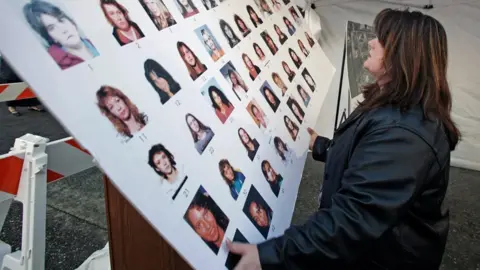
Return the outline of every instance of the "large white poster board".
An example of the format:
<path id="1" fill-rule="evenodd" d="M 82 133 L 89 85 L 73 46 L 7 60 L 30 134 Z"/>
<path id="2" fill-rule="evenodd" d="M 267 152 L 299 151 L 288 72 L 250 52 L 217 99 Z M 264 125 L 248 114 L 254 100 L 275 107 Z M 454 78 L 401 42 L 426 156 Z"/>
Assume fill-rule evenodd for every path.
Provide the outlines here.
<path id="1" fill-rule="evenodd" d="M 230 268 L 231 259 L 224 244 L 227 238 L 255 243 L 281 234 L 289 226 L 307 153 L 309 138 L 306 128 L 314 125 L 334 71 L 326 56 L 308 31 L 301 14 L 290 1 L 267 0 L 229 1 L 171 0 L 1 0 L 0 51 L 22 78 L 26 80 L 49 109 L 81 144 L 90 151 L 117 187 L 162 235 L 196 269 L 215 269 Z"/>

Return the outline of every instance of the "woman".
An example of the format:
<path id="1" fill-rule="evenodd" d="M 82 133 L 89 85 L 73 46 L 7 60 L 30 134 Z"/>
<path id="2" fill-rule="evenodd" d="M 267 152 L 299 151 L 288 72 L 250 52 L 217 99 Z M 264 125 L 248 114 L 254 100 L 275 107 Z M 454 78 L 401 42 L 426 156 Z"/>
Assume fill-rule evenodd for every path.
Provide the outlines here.
<path id="1" fill-rule="evenodd" d="M 315 82 L 309 73 L 307 69 L 305 69 L 302 73 L 302 75 L 304 79 L 307 83 L 312 92 L 314 92 L 316 88 L 316 84 Z"/>
<path id="2" fill-rule="evenodd" d="M 254 81 L 260 73 L 261 71 L 259 67 L 253 64 L 252 60 L 244 53 L 242 56 L 243 61 L 246 67 L 249 72 L 250 78 Z"/>
<path id="3" fill-rule="evenodd" d="M 294 19 L 294 21 L 298 24 L 296 25 L 301 25 L 302 21 L 301 19 L 295 10 L 296 9 L 292 6 L 289 10 L 290 13 Z"/>
<path id="4" fill-rule="evenodd" d="M 265 18 L 273 14 L 272 10 L 271 9 L 266 1 L 267 0 L 254 0 L 257 6 L 260 10 Z"/>
<path id="5" fill-rule="evenodd" d="M 293 49 L 292 50 L 290 47 L 288 51 L 291 58 L 297 68 L 300 68 L 301 64 L 302 66 L 302 61 Z"/>
<path id="6" fill-rule="evenodd" d="M 261 33 L 261 35 L 263 39 L 267 45 L 272 54 L 275 55 L 278 50 L 278 48 L 271 37 L 270 36 L 266 31 L 265 31 Z"/>
<path id="7" fill-rule="evenodd" d="M 435 19 L 416 11 L 384 9 L 377 15 L 373 24 L 377 37 L 369 42 L 370 52 L 363 66 L 377 79 L 374 83 L 364 86 L 363 95 L 364 99 L 350 117 L 337 129 L 333 141 L 319 135 L 309 129 L 311 136 L 310 147 L 315 159 L 325 162 L 325 180 L 319 210 L 303 225 L 287 229 L 284 236 L 263 243 L 258 246 L 234 246 L 230 250 L 241 250 L 243 257 L 239 269 L 247 265 L 252 269 L 259 269 L 265 261 L 271 269 L 288 265 L 290 269 L 305 269 L 313 265 L 332 266 L 337 269 L 439 269 L 445 249 L 449 227 L 449 212 L 444 202 L 449 180 L 450 154 L 460 139 L 460 133 L 451 117 L 451 95 L 446 77 L 448 57 L 446 29 Z"/>
<path id="8" fill-rule="evenodd" d="M 253 161 L 257 152 L 259 148 L 259 144 L 257 140 L 255 139 L 251 139 L 250 135 L 243 128 L 239 128 L 238 131 L 238 135 L 247 152 L 248 156 L 251 161 Z"/>
<path id="9" fill-rule="evenodd" d="M 223 34 L 227 40 L 231 48 L 235 47 L 239 42 L 240 44 L 240 40 L 234 32 L 230 25 L 225 21 L 222 19 L 219 24 Z"/>
<path id="10" fill-rule="evenodd" d="M 272 167 L 269 161 L 265 160 L 261 163 L 262 172 L 270 187 L 275 196 L 278 197 L 283 180 L 283 177 L 279 174 L 277 174 L 275 170 Z"/>
<path id="11" fill-rule="evenodd" d="M 188 46 L 184 43 L 180 41 L 178 42 L 177 43 L 177 49 L 187 69 L 192 80 L 195 80 L 203 74 L 207 69 L 206 65 L 203 64 Z"/>
<path id="12" fill-rule="evenodd" d="M 289 117 L 285 115 L 284 118 L 284 123 L 289 133 L 293 140 L 294 141 L 296 140 L 299 130 L 299 128 Z"/>
<path id="13" fill-rule="evenodd" d="M 287 35 L 286 35 L 281 31 L 280 27 L 276 24 L 274 24 L 274 29 L 278 36 L 279 40 L 279 41 L 282 45 L 286 42 L 288 38 Z"/>
<path id="14" fill-rule="evenodd" d="M 219 163 L 219 170 L 222 177 L 230 189 L 231 195 L 235 200 L 238 198 L 244 182 L 246 178 L 244 174 L 238 170 L 233 169 L 233 168 L 229 161 L 225 159 L 221 159 Z"/>
<path id="15" fill-rule="evenodd" d="M 287 28 L 290 35 L 293 35 L 296 31 L 296 29 L 290 21 L 285 17 L 283 17 L 283 20 Z"/>
<path id="16" fill-rule="evenodd" d="M 254 120 L 258 126 L 258 127 L 266 129 L 267 127 L 267 120 L 266 120 L 264 112 L 257 107 L 256 105 L 252 103 L 250 107 L 251 112 L 254 119 Z"/>
<path id="17" fill-rule="evenodd" d="M 283 96 L 284 96 L 288 89 L 284 82 L 283 81 L 278 73 L 274 72 L 272 74 L 272 78 L 274 82 L 277 86 L 277 87 L 281 89 L 282 95 Z"/>
<path id="18" fill-rule="evenodd" d="M 240 76 L 235 70 L 231 69 L 228 72 L 228 76 L 232 85 L 232 89 L 239 99 L 240 99 L 240 94 L 241 92 L 242 96 L 246 94 L 248 91 L 248 87 Z"/>
<path id="19" fill-rule="evenodd" d="M 303 110 L 301 108 L 299 104 L 295 99 L 291 98 L 289 98 L 287 102 L 287 106 L 289 107 L 300 124 L 303 122 L 305 114 Z"/>
<path id="20" fill-rule="evenodd" d="M 298 40 L 298 44 L 300 49 L 306 58 L 307 56 L 308 58 L 309 52 L 306 48 L 302 41 L 299 38 Z"/>
<path id="21" fill-rule="evenodd" d="M 26 4 L 23 9 L 24 16 L 30 26 L 45 42 L 48 52 L 61 69 L 64 70 L 100 55 L 90 40 L 83 36 L 80 32 L 75 21 L 60 9 L 50 3 L 45 1 L 38 0 Z"/>
<path id="22" fill-rule="evenodd" d="M 271 0 L 272 4 L 273 7 L 276 12 L 277 10 L 277 12 L 281 10 L 281 3 L 277 0 Z"/>
<path id="23" fill-rule="evenodd" d="M 168 9 L 165 5 L 162 0 L 140 0 L 141 5 L 142 5 L 149 16 L 157 28 L 158 30 L 162 30 L 176 24 L 176 22 L 172 15 Z"/>
<path id="24" fill-rule="evenodd" d="M 292 81 L 296 74 L 295 72 L 291 70 L 287 63 L 284 61 L 282 61 L 282 66 L 284 70 L 288 77 L 289 82 L 293 82 Z"/>
<path id="25" fill-rule="evenodd" d="M 190 17 L 199 13 L 199 11 L 193 3 L 192 0 L 177 0 L 177 4 L 184 18 L 186 18 Z"/>
<path id="26" fill-rule="evenodd" d="M 267 85 L 265 85 L 262 89 L 262 93 L 266 100 L 269 105 L 274 112 L 276 112 L 280 104 L 280 100 L 279 99 Z"/>
<path id="27" fill-rule="evenodd" d="M 253 47 L 257 56 L 258 56 L 259 60 L 263 62 L 266 58 L 266 57 L 263 51 L 260 46 L 256 43 L 253 43 Z"/>
<path id="28" fill-rule="evenodd" d="M 159 96 L 162 104 L 164 104 L 172 97 L 181 90 L 180 84 L 157 62 L 151 59 L 147 59 L 144 64 L 145 76 L 147 80 L 155 90 Z"/>
<path id="29" fill-rule="evenodd" d="M 122 5 L 115 0 L 100 0 L 100 5 L 105 17 L 109 23 L 113 28 L 113 32 L 112 34 L 120 45 L 122 46 L 138 40 L 144 37 L 144 35 L 142 31 L 137 24 L 130 19 L 128 10 Z"/>
<path id="30" fill-rule="evenodd" d="M 147 124 L 147 118 L 144 113 L 140 113 L 136 105 L 134 105 L 126 95 L 118 89 L 110 86 L 103 86 L 96 92 L 97 105 L 103 115 L 108 118 L 120 135 L 131 138 Z"/>
<path id="31" fill-rule="evenodd" d="M 305 34 L 305 35 L 308 41 L 310 46 L 313 47 L 313 46 L 315 43 L 315 42 L 306 31 Z"/>
<path id="32" fill-rule="evenodd" d="M 310 97 L 310 96 L 304 89 L 301 85 L 297 85 L 297 90 L 302 99 L 304 103 L 305 107 L 307 107 L 309 103 L 311 98 Z"/>
<path id="33" fill-rule="evenodd" d="M 218 61 L 224 54 L 224 50 L 218 44 L 216 40 L 213 36 L 211 32 L 206 25 L 203 29 L 200 29 L 200 32 L 201 38 L 207 51 L 211 57 L 214 62 Z"/>
<path id="34" fill-rule="evenodd" d="M 263 24 L 263 20 L 261 19 L 253 8 L 252 6 L 248 5 L 247 4 L 246 8 L 250 18 L 256 29 L 259 26 L 257 25 Z"/>
<path id="35" fill-rule="evenodd" d="M 274 139 L 274 143 L 277 154 L 279 155 L 283 163 L 286 165 L 292 162 L 294 158 L 294 155 L 292 151 L 287 146 L 285 142 L 280 138 L 276 136 Z"/>
<path id="36" fill-rule="evenodd" d="M 234 106 L 230 102 L 222 91 L 215 86 L 210 86 L 208 90 L 209 97 L 216 114 L 222 123 L 226 123 L 225 122 L 233 111 L 234 110 Z"/>
<path id="37" fill-rule="evenodd" d="M 173 199 L 175 199 L 176 195 L 184 182 L 186 181 L 187 177 L 184 173 L 179 167 L 172 152 L 167 149 L 163 144 L 156 144 L 151 147 L 148 153 L 148 164 L 160 178 L 160 186 L 163 192 L 168 195 Z"/>
<path id="38" fill-rule="evenodd" d="M 215 0 L 202 0 L 203 4 L 207 10 L 209 10 L 218 6 L 218 5 Z"/>
<path id="39" fill-rule="evenodd" d="M 241 17 L 235 14 L 234 17 L 235 22 L 239 30 L 243 36 L 244 37 L 249 36 L 247 35 L 251 33 L 251 31 Z"/>
<path id="40" fill-rule="evenodd" d="M 185 118 L 188 127 L 192 136 L 196 150 L 201 154 L 202 154 L 210 142 L 213 138 L 215 134 L 210 127 L 206 126 L 194 116 L 192 114 L 188 113 Z"/>

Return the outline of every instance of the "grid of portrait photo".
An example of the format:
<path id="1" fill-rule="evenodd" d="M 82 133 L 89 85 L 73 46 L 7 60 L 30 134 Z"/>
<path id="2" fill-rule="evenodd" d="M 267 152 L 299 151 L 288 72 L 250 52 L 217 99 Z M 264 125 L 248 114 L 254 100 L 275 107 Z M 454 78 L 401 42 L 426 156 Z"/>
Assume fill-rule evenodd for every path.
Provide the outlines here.
<path id="1" fill-rule="evenodd" d="M 93 155 L 123 193 L 150 222 L 196 269 L 232 269 L 238 259 L 226 249 L 226 238 L 253 244 L 278 235 L 289 225 L 293 211 L 277 209 L 282 201 L 294 204 L 307 153 L 309 138 L 306 127 L 313 127 L 333 72 L 329 65 L 319 66 L 326 58 L 303 21 L 304 11 L 288 1 L 280 0 L 101 0 L 70 1 L 53 0 L 20 0 L 9 3 L 10 16 L 23 24 L 19 28 L 23 41 L 31 43 L 32 55 L 45 66 L 45 79 L 57 78 L 57 86 L 48 89 L 39 83 L 39 94 L 60 120 Z M 73 107 L 82 107 L 76 113 L 70 112 Z M 24 72 L 24 78 L 34 77 Z M 73 99 L 72 89 L 78 92 Z"/>

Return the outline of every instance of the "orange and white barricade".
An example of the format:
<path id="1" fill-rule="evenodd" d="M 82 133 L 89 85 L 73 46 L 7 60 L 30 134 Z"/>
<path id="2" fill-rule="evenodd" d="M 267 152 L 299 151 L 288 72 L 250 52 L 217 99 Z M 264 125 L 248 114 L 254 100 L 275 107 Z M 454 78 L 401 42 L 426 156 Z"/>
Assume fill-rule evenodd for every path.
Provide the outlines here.
<path id="1" fill-rule="evenodd" d="M 26 83 L 22 82 L 17 83 L 5 84 L 0 84 L 0 102 L 25 99 L 31 98 L 35 98 L 36 96 Z"/>
<path id="2" fill-rule="evenodd" d="M 23 212 L 22 243 L 21 250 L 11 253 L 10 246 L 0 241 L 0 269 L 23 270 L 30 270 L 45 269 L 45 230 L 46 208 L 46 193 L 47 183 L 55 181 L 95 166 L 90 154 L 84 149 L 72 138 L 67 138 L 51 142 L 48 139 L 30 134 L 27 134 L 15 140 L 14 146 L 8 154 L 0 155 L 0 230 L 2 226 L 12 201 L 16 200 L 23 203 Z"/>

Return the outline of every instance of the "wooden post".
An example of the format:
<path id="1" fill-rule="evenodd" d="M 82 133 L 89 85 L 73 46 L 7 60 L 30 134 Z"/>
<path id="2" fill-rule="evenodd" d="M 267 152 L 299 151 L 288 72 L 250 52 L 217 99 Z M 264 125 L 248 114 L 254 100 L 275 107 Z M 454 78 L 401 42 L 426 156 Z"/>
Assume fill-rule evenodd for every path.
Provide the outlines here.
<path id="1" fill-rule="evenodd" d="M 115 187 L 105 175 L 104 180 L 106 209 L 108 227 L 109 231 L 109 240 L 111 265 L 113 270 L 172 270 L 174 269 L 189 270 L 193 269 L 183 259 L 156 231 L 136 210 L 122 195 Z"/>

